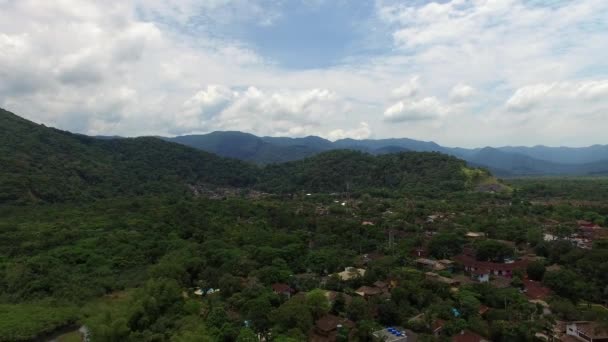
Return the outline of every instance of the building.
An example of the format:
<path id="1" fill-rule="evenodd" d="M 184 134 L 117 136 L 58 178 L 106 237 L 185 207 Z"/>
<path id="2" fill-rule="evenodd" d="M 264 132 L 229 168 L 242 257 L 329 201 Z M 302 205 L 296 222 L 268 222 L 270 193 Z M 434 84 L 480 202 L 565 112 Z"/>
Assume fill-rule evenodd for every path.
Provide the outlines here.
<path id="1" fill-rule="evenodd" d="M 443 326 L 444 327 L 446 322 L 444 320 L 438 319 L 434 321 L 431 326 L 431 331 L 434 336 L 438 337 L 442 334 L 443 330 Z"/>
<path id="2" fill-rule="evenodd" d="M 331 291 L 325 291 L 325 296 L 329 302 L 329 303 L 333 305 L 333 304 L 336 300 L 338 297 L 342 297 L 344 300 L 344 304 L 348 305 L 353 302 L 352 301 L 352 296 L 349 295 L 341 292 Z"/>
<path id="3" fill-rule="evenodd" d="M 362 277 L 364 276 L 366 271 L 365 269 L 350 267 L 346 267 L 344 271 L 340 272 L 337 274 L 340 279 L 344 281 L 347 281 L 357 277 Z"/>
<path id="4" fill-rule="evenodd" d="M 352 336 L 355 327 L 355 323 L 347 319 L 332 315 L 325 315 L 316 321 L 314 326 L 309 337 L 309 341 L 322 342 L 330 342 L 335 341 L 338 334 L 338 329 L 347 329 L 349 332 L 349 341 L 351 334 Z"/>
<path id="5" fill-rule="evenodd" d="M 427 252 L 426 248 L 420 247 L 418 247 L 414 249 L 411 254 L 416 257 L 426 257 L 428 254 L 428 250 Z"/>
<path id="6" fill-rule="evenodd" d="M 424 258 L 419 258 L 415 260 L 416 266 L 421 269 L 431 271 L 441 271 L 446 269 L 446 266 L 439 262 L 435 260 Z"/>
<path id="7" fill-rule="evenodd" d="M 381 294 L 387 293 L 380 288 L 367 286 L 363 286 L 359 288 L 354 292 L 366 299 L 373 297 L 383 295 Z"/>
<path id="8" fill-rule="evenodd" d="M 490 273 L 491 273 L 488 269 L 484 269 L 478 268 L 471 271 L 470 271 L 472 279 L 478 282 L 483 283 L 488 283 L 490 280 Z"/>
<path id="9" fill-rule="evenodd" d="M 395 328 L 390 327 L 385 329 L 380 330 L 373 333 L 374 339 L 375 341 L 396 342 L 413 342 L 417 341 L 417 336 L 413 331 L 405 329 L 399 327 Z"/>
<path id="10" fill-rule="evenodd" d="M 439 274 L 432 272 L 426 272 L 424 277 L 428 280 L 439 282 L 447 285 L 451 287 L 456 287 L 460 285 L 460 281 L 454 279 L 441 276 Z"/>
<path id="11" fill-rule="evenodd" d="M 487 271 L 491 275 L 502 276 L 511 278 L 515 270 L 520 270 L 525 271 L 529 262 L 528 260 L 519 260 L 507 263 L 499 263 L 483 261 L 477 261 L 473 256 L 462 253 L 464 254 L 459 255 L 454 258 L 456 262 L 463 266 L 464 270 L 468 272 L 481 271 Z"/>
<path id="12" fill-rule="evenodd" d="M 470 239 L 475 240 L 480 239 L 485 237 L 485 233 L 479 232 L 469 232 L 465 234 L 465 237 Z"/>
<path id="13" fill-rule="evenodd" d="M 293 289 L 288 285 L 283 283 L 276 283 L 271 285 L 272 290 L 275 294 L 284 296 L 288 298 L 290 298 L 293 293 L 295 293 L 295 290 Z"/>
<path id="14" fill-rule="evenodd" d="M 583 321 L 578 321 L 576 322 L 570 322 L 566 324 L 566 334 L 575 338 L 581 341 L 592 342 L 608 342 L 608 330 L 600 326 L 595 322 Z"/>

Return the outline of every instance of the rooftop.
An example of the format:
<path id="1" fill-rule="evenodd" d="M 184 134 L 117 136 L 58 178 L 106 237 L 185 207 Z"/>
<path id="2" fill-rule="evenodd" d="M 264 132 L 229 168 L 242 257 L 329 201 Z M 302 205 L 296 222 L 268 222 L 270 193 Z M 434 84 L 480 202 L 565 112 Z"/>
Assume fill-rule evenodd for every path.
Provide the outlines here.
<path id="1" fill-rule="evenodd" d="M 409 342 L 416 341 L 416 334 L 409 330 L 404 329 L 399 327 L 395 328 L 390 327 L 375 332 L 373 333 L 374 337 L 383 341 L 390 342 Z"/>

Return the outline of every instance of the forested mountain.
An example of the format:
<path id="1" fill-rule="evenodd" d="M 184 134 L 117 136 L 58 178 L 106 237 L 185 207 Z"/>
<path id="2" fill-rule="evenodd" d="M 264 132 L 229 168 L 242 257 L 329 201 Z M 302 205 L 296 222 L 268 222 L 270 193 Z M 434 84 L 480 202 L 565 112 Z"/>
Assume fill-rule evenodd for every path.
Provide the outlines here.
<path id="1" fill-rule="evenodd" d="M 338 150 L 320 154 L 304 160 L 266 166 L 261 182 L 260 187 L 270 191 L 294 191 L 299 190 L 344 192 L 348 190 L 355 190 L 388 189 L 411 193 L 438 194 L 446 191 L 456 191 L 465 190 L 467 185 L 472 181 L 466 173 L 466 163 L 459 159 L 438 153 L 409 153 L 387 154 L 374 156 L 363 152 L 347 150 Z M 481 180 L 489 176 L 484 172 L 478 169 L 477 177 Z"/>
<path id="2" fill-rule="evenodd" d="M 316 148 L 315 144 L 308 141 L 298 144 L 299 143 L 288 144 L 277 141 L 269 142 L 264 139 L 247 133 L 237 132 L 214 132 L 206 135 L 189 135 L 172 138 L 163 138 L 165 140 L 178 143 L 223 156 L 262 164 L 282 162 L 301 159 L 320 152 L 324 150 Z M 307 145 L 309 142 L 311 146 Z"/>
<path id="3" fill-rule="evenodd" d="M 501 147 L 500 150 L 507 152 L 525 155 L 534 158 L 548 161 L 556 163 L 569 164 L 589 164 L 608 160 L 608 145 L 595 145 L 587 147 L 576 148 L 568 147 L 549 147 L 540 145 L 542 146 L 524 147 L 519 146 L 515 147 L 511 146 Z"/>
<path id="4" fill-rule="evenodd" d="M 417 153 L 385 154 L 402 151 L 401 147 L 380 148 L 383 155 L 374 156 L 363 152 L 347 151 L 330 151 L 300 161 L 263 167 L 237 160 L 220 157 L 210 153 L 152 137 L 132 138 L 95 138 L 71 133 L 35 124 L 4 110 L 0 112 L 0 203 L 60 202 L 76 200 L 89 200 L 121 196 L 167 193 L 192 193 L 191 187 L 225 187 L 259 189 L 271 192 L 312 191 L 327 192 L 384 188 L 389 191 L 417 191 L 432 188 L 443 191 L 465 190 L 464 161 L 436 153 Z M 254 136 L 236 132 L 204 135 L 205 146 L 212 146 L 216 153 L 245 160 L 266 155 L 267 160 L 305 156 L 309 150 L 305 147 L 284 142 L 282 146 L 273 145 Z M 194 146 L 201 146 L 199 137 L 181 137 L 179 141 Z M 303 138 L 321 145 L 316 138 Z"/>
<path id="5" fill-rule="evenodd" d="M 301 159 L 330 150 L 345 149 L 361 151 L 376 154 L 392 153 L 406 151 L 429 152 L 439 152 L 455 156 L 465 160 L 476 166 L 482 166 L 501 176 L 542 175 L 587 175 L 608 174 L 608 146 L 597 145 L 585 148 L 547 147 L 543 146 L 527 147 L 492 147 L 468 149 L 455 147 L 445 147 L 433 142 L 427 142 L 404 138 L 394 139 L 363 140 L 343 139 L 332 142 L 322 138 L 311 136 L 303 138 L 269 137 L 259 138 L 253 135 L 239 132 L 214 132 L 206 135 L 186 136 L 166 139 L 224 156 L 236 158 L 261 164 L 276 163 Z"/>
<path id="6" fill-rule="evenodd" d="M 153 138 L 115 139 L 97 139 L 50 128 L 30 122 L 4 110 L 0 110 L 0 203 L 12 202 L 17 203 L 42 201 L 55 202 L 104 198 L 113 196 L 136 195 L 147 193 L 179 193 L 188 191 L 187 184 L 209 184 L 217 186 L 246 186 L 254 183 L 259 169 L 241 161 L 223 158 L 212 154 Z"/>

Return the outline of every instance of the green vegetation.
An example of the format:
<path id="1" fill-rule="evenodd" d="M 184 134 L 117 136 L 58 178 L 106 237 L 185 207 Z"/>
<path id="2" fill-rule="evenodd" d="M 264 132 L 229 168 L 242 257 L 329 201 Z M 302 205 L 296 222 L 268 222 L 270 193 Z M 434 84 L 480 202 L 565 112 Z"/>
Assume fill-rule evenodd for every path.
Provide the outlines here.
<path id="1" fill-rule="evenodd" d="M 51 332 L 57 327 L 67 325 L 75 322 L 78 317 L 78 310 L 73 306 L 64 306 L 60 304 L 47 301 L 43 302 L 12 304 L 0 304 L 0 341 L 19 341 L 32 339 L 37 336 L 44 333 Z"/>
<path id="2" fill-rule="evenodd" d="M 596 199 L 608 198 L 606 180 L 594 179 L 594 198 L 584 199 L 587 183 L 568 183 L 570 188 L 555 193 L 557 179 L 513 180 L 512 191 L 474 191 L 477 184 L 500 184 L 485 171 L 469 168 L 460 160 L 435 153 L 404 153 L 375 156 L 353 151 L 332 151 L 308 159 L 262 168 L 200 152 L 152 138 L 99 140 L 37 126 L 6 113 L 0 113 L 2 146 L 0 220 L 0 341 L 28 340 L 66 326 L 86 324 L 94 341 L 255 341 L 259 335 L 270 341 L 304 341 L 314 332 L 315 321 L 330 314 L 352 321 L 354 329 L 345 324 L 336 334 L 339 340 L 370 341 L 371 332 L 384 326 L 403 326 L 417 332 L 422 340 L 432 339 L 432 325 L 439 320 L 446 321 L 442 333 L 446 339 L 466 328 L 495 341 L 530 341 L 555 319 L 605 319 L 608 313 L 585 303 L 600 303 L 608 301 L 608 243 L 600 239 L 589 249 L 578 248 L 565 239 L 578 230 L 577 219 L 606 224 L 608 207 Z M 415 251 L 422 249 L 437 259 L 451 258 L 471 248 L 479 260 L 501 262 L 506 258 L 536 255 L 526 269 L 517 270 L 508 288 L 464 281 L 456 292 L 445 283 L 464 275 L 459 266 L 441 272 L 444 281 L 436 281 L 417 268 Z M 530 278 L 553 290 L 547 300 L 553 313 L 549 316 L 520 290 Z M 350 266 L 366 268 L 365 275 L 345 281 L 335 274 Z M 364 298 L 355 292 L 362 286 L 375 286 L 380 281 L 391 287 Z M 487 239 L 471 243 L 466 232 L 483 232 Z M 284 284 L 294 291 L 274 293 L 272 284 Z M 558 240 L 545 242 L 544 233 L 555 235 Z M 254 189 L 270 192 L 256 197 Z M 539 201 L 539 188 L 548 189 Z M 327 291 L 337 294 L 330 301 Z M 75 333 L 63 338 L 76 339 Z"/>

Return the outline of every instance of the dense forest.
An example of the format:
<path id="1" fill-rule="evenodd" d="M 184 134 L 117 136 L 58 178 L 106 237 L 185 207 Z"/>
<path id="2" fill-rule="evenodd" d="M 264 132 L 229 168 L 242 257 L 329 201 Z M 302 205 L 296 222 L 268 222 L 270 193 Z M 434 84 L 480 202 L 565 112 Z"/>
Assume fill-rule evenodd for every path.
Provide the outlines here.
<path id="1" fill-rule="evenodd" d="M 472 185 L 489 177 L 483 170 L 473 172 L 478 179 L 473 179 L 464 162 L 438 153 L 407 153 L 377 156 L 351 151 L 334 151 L 291 163 L 272 165 L 264 168 L 236 160 L 219 157 L 215 155 L 154 138 L 112 139 L 97 139 L 37 125 L 0 109 L 0 203 L 56 203 L 68 201 L 89 201 L 109 197 L 155 194 L 189 194 L 194 189 L 212 190 L 222 188 L 255 189 L 278 193 L 301 191 L 338 191 L 389 188 L 393 191 L 423 191 L 430 188 L 451 191 L 470 189 Z"/>
<path id="2" fill-rule="evenodd" d="M 373 341 L 373 332 L 392 326 L 406 329 L 422 341 L 449 340 L 465 332 L 494 341 L 537 341 L 539 334 L 551 334 L 557 321 L 593 321 L 602 329 L 608 324 L 608 242 L 601 237 L 582 247 L 571 239 L 583 225 L 601 236 L 608 225 L 608 179 L 532 179 L 499 182 L 485 170 L 468 167 L 465 162 L 442 154 L 408 152 L 375 156 L 355 151 L 332 151 L 299 161 L 262 167 L 209 154 L 154 138 L 120 139 L 95 139 L 36 125 L 6 112 L 0 112 L 0 341 L 45 340 L 60 333 L 59 341 L 81 341 L 84 334 L 92 341 L 314 341 L 328 317 L 346 324 L 330 333 L 334 341 Z M 457 260 L 464 255 L 473 255 L 474 263 L 527 264 L 513 272 L 502 286 L 494 275 L 489 283 L 475 281 L 459 263 L 431 274 L 419 264 L 420 251 L 433 262 Z M 366 270 L 353 276 L 347 266 Z M 542 300 L 531 296 L 534 289 L 542 294 Z M 86 326 L 85 334 L 76 330 Z"/>

